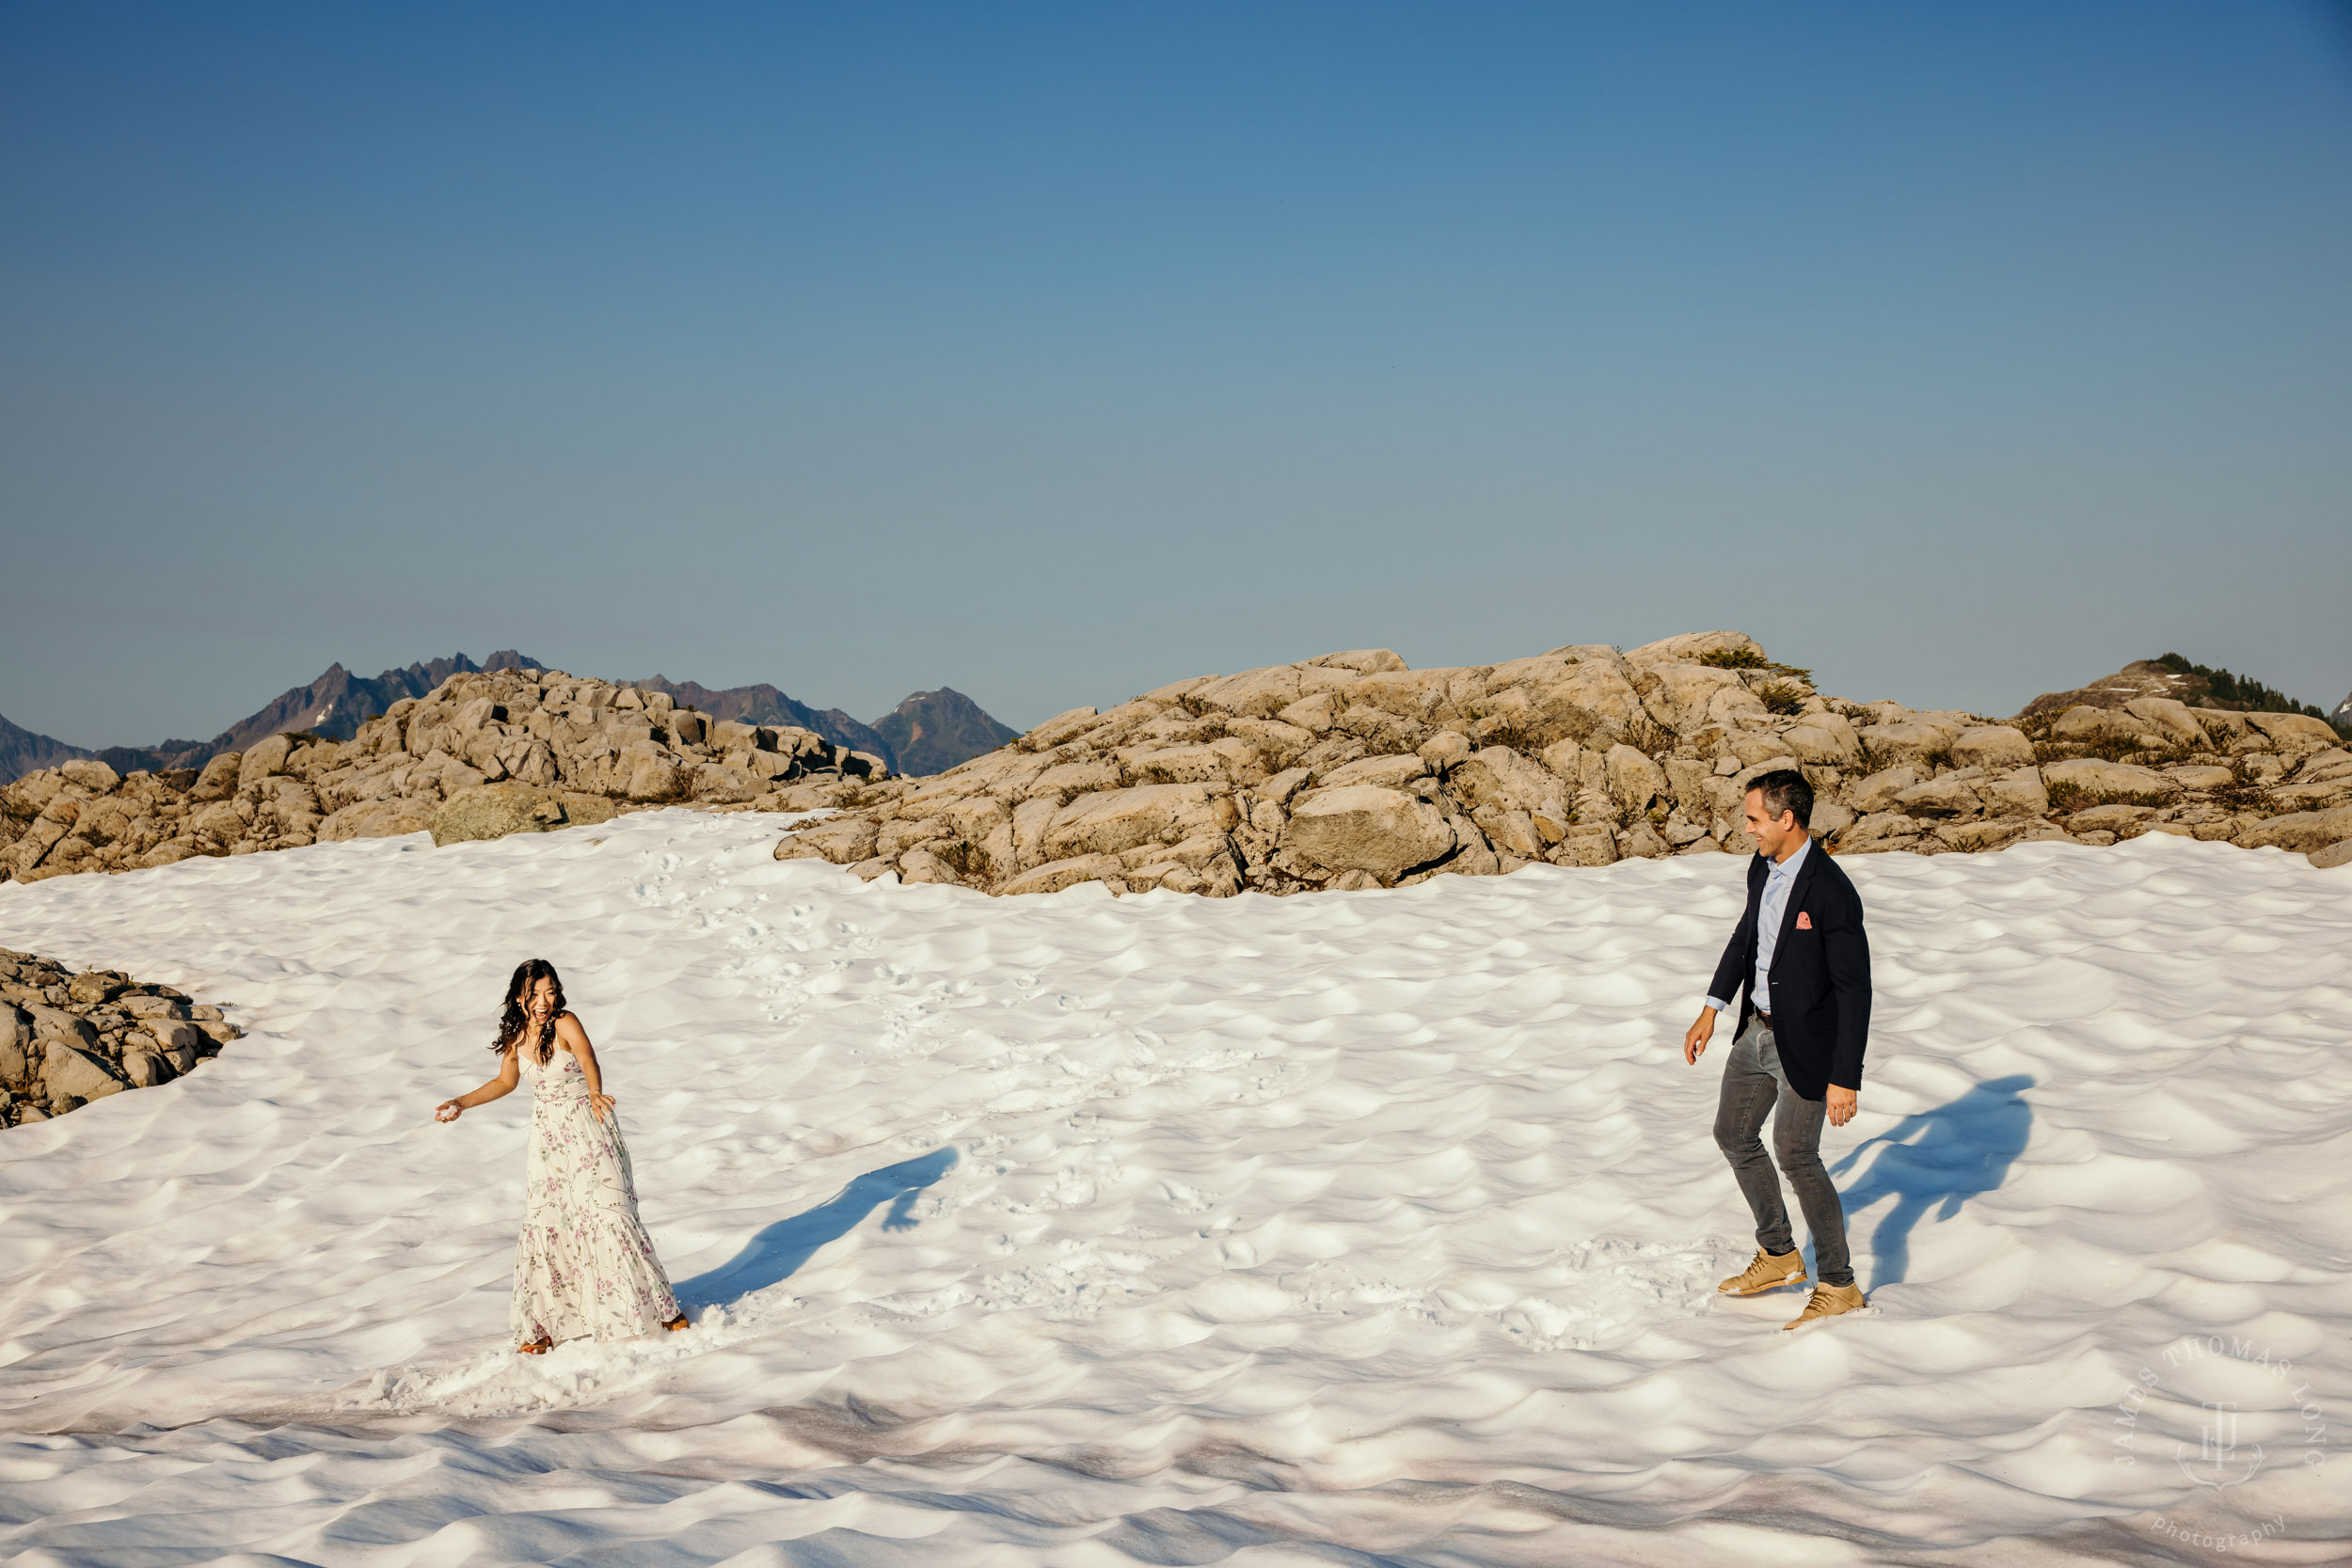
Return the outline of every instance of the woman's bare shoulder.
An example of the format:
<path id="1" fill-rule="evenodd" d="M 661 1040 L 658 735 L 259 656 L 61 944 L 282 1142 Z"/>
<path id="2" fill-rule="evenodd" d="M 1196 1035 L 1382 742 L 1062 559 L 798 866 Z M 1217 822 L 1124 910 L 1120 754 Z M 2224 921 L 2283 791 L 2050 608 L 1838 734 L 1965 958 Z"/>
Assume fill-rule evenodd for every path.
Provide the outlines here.
<path id="1" fill-rule="evenodd" d="M 574 1012 L 567 1010 L 559 1014 L 553 1023 L 557 1037 L 568 1046 L 576 1042 L 584 1043 L 587 1037 L 584 1026 Z"/>

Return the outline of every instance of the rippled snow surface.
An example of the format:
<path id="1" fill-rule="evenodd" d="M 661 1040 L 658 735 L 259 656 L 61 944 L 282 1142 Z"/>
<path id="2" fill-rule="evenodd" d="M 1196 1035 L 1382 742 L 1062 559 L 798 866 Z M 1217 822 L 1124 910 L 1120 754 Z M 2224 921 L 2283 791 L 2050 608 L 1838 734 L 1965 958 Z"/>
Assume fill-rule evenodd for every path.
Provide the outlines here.
<path id="1" fill-rule="evenodd" d="M 2337 1561 L 2351 1526 L 2352 1264 L 2352 870 L 2173 839 L 1845 862 L 1869 906 L 1881 995 L 1862 1117 L 1826 1140 L 1848 1197 L 1869 1314 L 1784 1335 L 1801 1297 L 1716 1298 L 1753 1243 L 1709 1129 L 1721 1049 L 1687 1069 L 1677 1047 L 1736 911 L 1742 865 L 1716 856 L 1284 900 L 1070 895 L 1001 900 L 771 859 L 778 820 L 675 813 L 440 851 L 416 836 L 0 888 L 0 942 L 234 1001 L 249 1036 L 189 1079 L 0 1135 L 0 1558 L 33 1563 L 1108 1565 Z M 701 1323 L 690 1334 L 518 1359 L 504 1339 L 527 1098 L 433 1124 L 432 1104 L 480 1081 L 502 979 L 525 955 L 556 961 L 617 1090 L 651 1233 Z"/>

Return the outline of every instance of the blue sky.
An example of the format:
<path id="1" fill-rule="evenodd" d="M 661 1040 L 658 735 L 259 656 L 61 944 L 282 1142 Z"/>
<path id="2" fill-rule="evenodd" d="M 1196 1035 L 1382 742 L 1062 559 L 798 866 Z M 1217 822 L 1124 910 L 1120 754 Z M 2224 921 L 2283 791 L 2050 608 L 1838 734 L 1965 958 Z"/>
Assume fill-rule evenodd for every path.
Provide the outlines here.
<path id="1" fill-rule="evenodd" d="M 2331 705 L 2351 687 L 2352 30 L 2340 8 L 2137 4 L 1944 6 L 0 6 L 0 714 L 85 746 L 207 735 L 338 658 L 357 671 L 512 644 L 580 673 L 755 682 L 871 718 L 913 689 L 952 684 L 1016 725 L 1192 674 L 1383 644 L 1425 666 L 1737 626 L 1840 694 L 1996 711 L 2171 647 Z"/>

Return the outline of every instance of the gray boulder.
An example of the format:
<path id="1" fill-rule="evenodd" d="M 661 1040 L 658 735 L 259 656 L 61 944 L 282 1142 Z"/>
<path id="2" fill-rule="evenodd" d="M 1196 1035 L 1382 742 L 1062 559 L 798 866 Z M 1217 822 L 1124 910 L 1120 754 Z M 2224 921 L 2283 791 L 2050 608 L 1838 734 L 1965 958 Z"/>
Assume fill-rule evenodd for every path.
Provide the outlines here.
<path id="1" fill-rule="evenodd" d="M 125 1052 L 120 1069 L 132 1087 L 154 1086 L 168 1082 L 177 1075 L 171 1064 L 160 1052 L 134 1050 Z"/>
<path id="2" fill-rule="evenodd" d="M 2034 765 L 2036 758 L 2034 747 L 2021 730 L 2010 725 L 1988 725 L 1966 728 L 1951 744 L 1950 750 L 1955 762 L 1963 767 L 1976 766 L 1991 768 L 2003 768 Z"/>
<path id="3" fill-rule="evenodd" d="M 52 1102 L 69 1096 L 86 1102 L 118 1092 L 128 1085 L 103 1056 L 53 1038 L 48 1042 L 41 1081 L 47 1097 Z"/>
<path id="4" fill-rule="evenodd" d="M 98 1029 L 88 1021 L 75 1011 L 33 1003 L 25 1010 L 29 1014 L 35 1039 L 57 1040 L 87 1049 L 96 1049 L 99 1037 Z"/>
<path id="5" fill-rule="evenodd" d="M 1115 855 L 1152 841 L 1177 842 L 1216 826 L 1207 790 L 1200 784 L 1150 784 L 1081 796 L 1057 813 L 1043 835 L 1042 850 L 1056 860 L 1089 855 Z"/>
<path id="6" fill-rule="evenodd" d="M 2249 847 L 2273 847 L 2307 854 L 2328 848 L 2352 836 L 2352 805 L 2329 810 L 2290 814 L 2264 821 L 2235 838 L 2237 845 Z"/>
<path id="7" fill-rule="evenodd" d="M 15 1085 L 24 1083 L 29 1076 L 30 1059 L 28 1053 L 34 1041 L 31 1020 L 27 1014 L 12 1006 L 0 1003 L 0 1084 Z"/>
<path id="8" fill-rule="evenodd" d="M 1606 754 L 1605 765 L 1609 791 L 1617 803 L 1629 811 L 1643 811 L 1668 787 L 1665 773 L 1649 756 L 1629 745 L 1619 744 L 1612 747 Z"/>
<path id="9" fill-rule="evenodd" d="M 516 832 L 545 832 L 564 827 L 610 821 L 616 812 L 613 802 L 601 797 L 562 792 L 512 782 L 473 785 L 456 792 L 434 815 L 429 825 L 436 846 L 496 839 Z"/>
<path id="10" fill-rule="evenodd" d="M 1456 846 L 1456 832 L 1438 810 L 1417 797 L 1375 785 L 1360 784 L 1311 791 L 1292 805 L 1281 846 L 1333 872 L 1361 870 L 1387 883 L 1410 868 L 1441 858 Z"/>
<path id="11" fill-rule="evenodd" d="M 437 803 L 429 799 L 405 797 L 361 800 L 342 808 L 324 817 L 315 833 L 319 842 L 337 842 L 356 839 L 396 836 L 429 829 L 437 814 Z"/>
<path id="12" fill-rule="evenodd" d="M 821 821 L 778 842 L 773 853 L 777 860 L 821 858 L 834 864 L 850 865 L 875 855 L 879 830 L 877 823 L 865 816 L 842 816 Z"/>
<path id="13" fill-rule="evenodd" d="M 1006 894 L 1052 893 L 1087 881 L 1104 880 L 1119 877 L 1125 869 L 1123 863 L 1117 855 L 1089 854 L 1055 861 L 1027 871 L 1009 881 L 1002 890 Z"/>
<path id="14" fill-rule="evenodd" d="M 2122 797 L 2139 803 L 2168 800 L 2181 794 L 2181 785 L 2163 774 L 2147 768 L 2085 757 L 2057 761 L 2044 765 L 2040 771 L 2046 788 L 2069 785 L 2088 795 Z"/>
<path id="15" fill-rule="evenodd" d="M 151 1050 L 165 1058 L 178 1070 L 183 1072 L 193 1067 L 206 1039 L 205 1035 L 191 1022 L 169 1018 L 151 1018 L 141 1021 L 140 1028 L 127 1036 L 125 1041 L 126 1061 L 129 1053 L 143 1049 Z"/>

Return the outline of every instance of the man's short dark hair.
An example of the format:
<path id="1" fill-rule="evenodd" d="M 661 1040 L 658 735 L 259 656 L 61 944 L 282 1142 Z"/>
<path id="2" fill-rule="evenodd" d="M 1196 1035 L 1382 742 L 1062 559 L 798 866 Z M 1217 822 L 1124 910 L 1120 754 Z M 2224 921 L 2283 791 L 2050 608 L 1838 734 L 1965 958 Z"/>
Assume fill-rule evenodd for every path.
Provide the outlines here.
<path id="1" fill-rule="evenodd" d="M 1807 829 L 1814 800 L 1813 788 L 1801 772 L 1791 769 L 1776 769 L 1756 776 L 1746 788 L 1761 793 L 1761 804 L 1768 821 L 1776 821 L 1784 812 L 1793 812 L 1796 827 Z"/>

